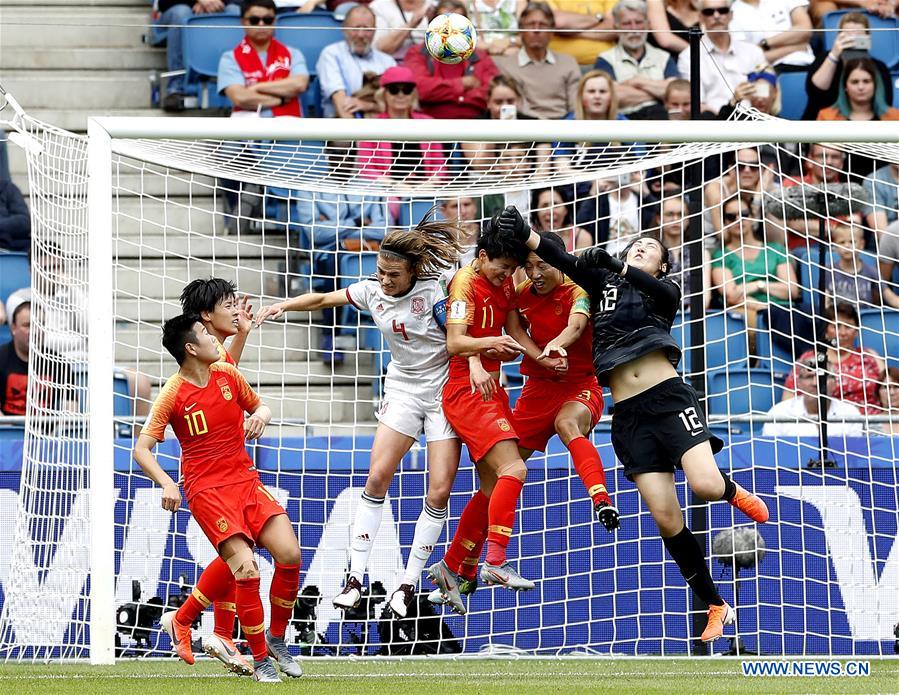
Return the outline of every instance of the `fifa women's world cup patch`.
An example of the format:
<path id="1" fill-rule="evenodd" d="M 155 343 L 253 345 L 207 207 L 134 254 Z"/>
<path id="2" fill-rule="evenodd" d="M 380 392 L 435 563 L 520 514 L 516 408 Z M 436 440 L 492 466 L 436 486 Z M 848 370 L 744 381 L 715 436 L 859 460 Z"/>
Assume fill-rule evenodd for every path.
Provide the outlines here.
<path id="1" fill-rule="evenodd" d="M 223 397 L 226 401 L 230 401 L 234 398 L 228 381 L 225 377 L 221 377 L 217 379 L 217 384 L 220 388 Z"/>

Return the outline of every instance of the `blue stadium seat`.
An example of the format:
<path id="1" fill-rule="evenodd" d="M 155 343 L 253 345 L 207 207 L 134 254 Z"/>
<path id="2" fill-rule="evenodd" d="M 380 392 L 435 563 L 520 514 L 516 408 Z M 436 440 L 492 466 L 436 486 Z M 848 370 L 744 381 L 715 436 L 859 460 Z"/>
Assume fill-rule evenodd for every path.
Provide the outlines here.
<path id="1" fill-rule="evenodd" d="M 338 253 L 338 287 L 345 288 L 362 278 L 367 277 L 376 273 L 377 253 L 367 252 L 344 252 Z M 351 305 L 346 305 L 342 314 L 341 324 L 345 326 L 355 326 L 360 323 L 371 324 L 370 318 L 365 314 L 361 314 Z M 376 329 L 369 330 L 361 329 L 359 345 L 367 349 L 375 350 L 380 349 L 380 336 Z"/>
<path id="2" fill-rule="evenodd" d="M 781 397 L 781 386 L 775 381 L 771 372 L 766 369 L 721 369 L 710 372 L 707 377 L 707 383 L 709 402 L 709 413 L 715 415 L 734 415 L 751 413 L 766 413 Z"/>
<path id="3" fill-rule="evenodd" d="M 792 120 L 800 120 L 806 108 L 808 101 L 808 97 L 805 85 L 807 73 L 803 72 L 782 73 L 778 78 L 778 88 L 781 100 L 781 109 L 779 114 L 781 118 Z"/>
<path id="4" fill-rule="evenodd" d="M 402 227 L 413 227 L 419 223 L 429 212 L 435 204 L 435 199 L 409 199 L 400 201 L 400 209 L 397 221 L 397 226 Z"/>
<path id="5" fill-rule="evenodd" d="M 819 264 L 817 247 L 807 248 L 801 247 L 791 251 L 791 255 L 794 257 L 798 271 L 798 280 L 801 288 L 800 303 L 803 308 L 810 309 L 812 305 L 812 297 L 815 296 L 816 306 L 820 307 L 823 300 L 818 291 L 820 276 L 823 270 Z M 825 254 L 825 262 L 830 266 L 839 259 L 834 251 L 830 251 Z"/>
<path id="6" fill-rule="evenodd" d="M 321 94 L 321 87 L 319 79 L 316 75 L 311 75 L 309 84 L 306 91 L 301 96 L 301 103 L 304 117 L 314 117 L 312 118 L 322 117 Z"/>
<path id="7" fill-rule="evenodd" d="M 11 293 L 17 290 L 31 285 L 30 272 L 28 266 L 27 254 L 16 252 L 0 252 L 0 302 L 5 302 Z"/>
<path id="8" fill-rule="evenodd" d="M 183 34 L 184 50 L 184 60 L 187 71 L 184 82 L 185 93 L 198 95 L 200 108 L 220 108 L 229 106 L 230 102 L 222 96 L 218 95 L 216 83 L 220 58 L 225 51 L 232 50 L 242 41 L 244 34 L 238 15 L 217 13 L 196 15 L 189 18 Z"/>
<path id="9" fill-rule="evenodd" d="M 792 355 L 774 342 L 767 319 L 767 314 L 763 312 L 759 314 L 756 336 L 756 353 L 759 359 L 757 367 L 771 371 L 780 382 L 789 374 L 793 366 Z"/>
<path id="10" fill-rule="evenodd" d="M 734 368 L 748 365 L 748 335 L 744 318 L 732 312 L 719 311 L 705 316 L 705 344 L 707 369 L 711 370 L 722 367 Z"/>
<path id="11" fill-rule="evenodd" d="M 887 359 L 888 367 L 899 367 L 899 311 L 885 308 L 869 309 L 860 311 L 860 347 L 864 349 L 871 349 Z"/>
<path id="12" fill-rule="evenodd" d="M 899 23 L 896 18 L 883 18 L 870 13 L 864 13 L 869 22 L 871 29 L 872 46 L 870 52 L 871 56 L 884 62 L 888 68 L 892 68 L 899 64 Z M 833 45 L 837 34 L 839 22 L 846 13 L 859 11 L 853 8 L 852 10 L 839 10 L 828 13 L 822 19 L 822 27 L 825 31 L 824 39 L 825 50 L 829 51 Z"/>
<path id="13" fill-rule="evenodd" d="M 894 70 L 891 74 L 891 78 L 893 91 L 893 97 L 892 106 L 898 108 L 899 108 L 899 71 L 896 71 L 894 65 Z"/>
<path id="14" fill-rule="evenodd" d="M 343 40 L 343 36 L 340 25 L 330 12 L 315 12 L 306 14 L 292 12 L 279 15 L 276 21 L 275 38 L 283 44 L 300 50 L 303 54 L 310 74 L 315 73 L 320 53 L 328 45 Z"/>

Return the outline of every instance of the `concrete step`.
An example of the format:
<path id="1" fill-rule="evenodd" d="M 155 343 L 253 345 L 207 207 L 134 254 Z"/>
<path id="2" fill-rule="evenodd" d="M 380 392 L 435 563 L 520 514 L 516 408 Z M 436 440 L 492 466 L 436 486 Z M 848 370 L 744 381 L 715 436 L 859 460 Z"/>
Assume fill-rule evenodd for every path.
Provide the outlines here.
<path id="1" fill-rule="evenodd" d="M 182 257 L 251 259 L 252 258 L 265 258 L 269 260 L 286 261 L 286 237 L 282 235 L 240 235 L 228 236 L 219 231 L 213 235 L 198 233 L 187 233 L 173 232 L 165 235 L 148 233 L 132 236 L 115 238 L 114 248 L 120 261 L 133 258 L 152 259 Z M 214 220 L 210 218 L 209 223 L 213 224 Z M 142 227 L 153 227 L 146 224 Z"/>
<path id="2" fill-rule="evenodd" d="M 85 6 L 81 3 L 68 2 L 66 7 L 12 5 L 4 3 L 0 8 L 0 44 L 5 54 L 16 47 L 33 51 L 42 49 L 35 47 L 48 46 L 59 48 L 86 47 L 141 47 L 143 35 L 149 32 L 150 18 L 150 3 L 133 8 L 123 7 Z"/>
<path id="3" fill-rule="evenodd" d="M 29 115 L 36 119 L 70 132 L 83 133 L 87 130 L 88 118 L 93 117 L 109 116 L 118 117 L 183 117 L 183 114 L 168 113 L 156 108 L 150 108 L 150 89 L 148 80 L 143 108 L 121 109 L 108 105 L 101 108 L 85 109 L 73 108 L 69 109 L 51 108 L 39 108 L 29 109 Z"/>
<path id="4" fill-rule="evenodd" d="M 80 0 L 77 4 L 79 7 L 90 8 L 123 8 L 132 7 L 137 8 L 149 15 L 147 0 Z M 0 9 L 21 7 L 29 9 L 34 9 L 34 4 L 33 0 L 0 0 Z M 70 0 L 41 0 L 41 7 L 58 7 L 71 9 L 74 3 Z"/>
<path id="5" fill-rule="evenodd" d="M 80 109 L 107 108 L 112 104 L 119 108 L 145 108 L 149 102 L 149 86 L 146 71 L 117 69 L 100 72 L 65 70 L 3 70 L 3 87 L 14 96 L 25 110 L 54 107 L 58 108 L 71 107 Z M 4 54 L 11 49 L 4 46 Z"/>
<path id="6" fill-rule="evenodd" d="M 121 48 L 104 47 L 87 47 L 45 48 L 29 51 L 8 49 L 3 51 L 3 70 L 103 70 L 143 70 L 148 73 L 153 70 L 164 70 L 166 66 L 165 51 L 149 47 Z"/>
<path id="7" fill-rule="evenodd" d="M 165 320 L 180 313 L 181 309 L 176 295 L 165 299 L 139 298 L 120 292 L 115 296 L 114 312 L 117 317 L 131 321 L 139 320 L 151 324 L 160 324 Z M 291 325 L 319 327 L 322 323 L 320 312 L 313 313 L 289 313 Z M 261 305 L 281 301 L 283 297 L 266 296 L 261 298 L 257 296 L 251 296 L 251 303 L 255 312 Z M 280 323 L 265 323 L 265 330 L 279 330 Z M 116 330 L 127 328 L 127 324 L 123 322 Z M 316 339 L 313 344 L 318 344 Z"/>
<path id="8" fill-rule="evenodd" d="M 175 299 L 180 295 L 184 285 L 194 279 L 202 277 L 222 277 L 233 280 L 241 291 L 252 296 L 259 296 L 265 294 L 267 274 L 277 275 L 277 263 L 265 261 L 255 258 L 241 259 L 239 265 L 236 260 L 227 261 L 216 259 L 189 258 L 191 259 L 174 259 L 161 262 L 157 260 L 149 261 L 131 267 L 124 265 L 117 266 L 114 288 L 125 296 L 150 298 Z"/>

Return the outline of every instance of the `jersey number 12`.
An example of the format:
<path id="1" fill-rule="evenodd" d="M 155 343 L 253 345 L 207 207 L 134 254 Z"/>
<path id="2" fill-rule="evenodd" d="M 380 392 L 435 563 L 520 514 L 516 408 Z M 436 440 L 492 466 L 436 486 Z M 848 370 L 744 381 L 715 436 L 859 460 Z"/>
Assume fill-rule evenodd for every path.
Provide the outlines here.
<path id="1" fill-rule="evenodd" d="M 601 298 L 599 309 L 603 312 L 613 312 L 617 304 L 618 292 L 618 288 L 614 286 L 604 288 L 602 300 Z"/>

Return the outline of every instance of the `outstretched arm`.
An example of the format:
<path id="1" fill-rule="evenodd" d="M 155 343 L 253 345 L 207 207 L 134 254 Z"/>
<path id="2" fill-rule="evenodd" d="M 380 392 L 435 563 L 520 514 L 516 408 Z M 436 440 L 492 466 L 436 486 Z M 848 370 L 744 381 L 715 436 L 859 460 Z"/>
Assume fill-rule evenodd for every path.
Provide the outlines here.
<path id="1" fill-rule="evenodd" d="M 281 302 L 261 308 L 255 322 L 256 326 L 261 325 L 266 319 L 276 319 L 280 317 L 287 311 L 313 311 L 347 305 L 349 300 L 345 290 L 338 290 L 327 293 L 309 293 L 285 300 Z"/>
<path id="2" fill-rule="evenodd" d="M 636 288 L 654 299 L 659 309 L 665 313 L 675 311 L 679 308 L 680 296 L 680 290 L 674 282 L 661 280 L 639 269 L 624 264 L 622 270 L 619 274 L 627 280 Z"/>

